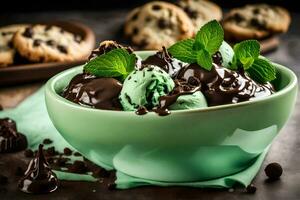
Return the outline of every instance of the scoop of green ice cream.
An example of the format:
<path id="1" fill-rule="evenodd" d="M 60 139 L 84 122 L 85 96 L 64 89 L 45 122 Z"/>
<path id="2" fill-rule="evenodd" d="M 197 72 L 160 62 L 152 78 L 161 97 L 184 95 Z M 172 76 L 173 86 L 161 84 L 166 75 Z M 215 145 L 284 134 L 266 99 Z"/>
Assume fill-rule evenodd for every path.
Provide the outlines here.
<path id="1" fill-rule="evenodd" d="M 205 98 L 201 91 L 198 91 L 192 94 L 183 95 L 179 96 L 175 103 L 170 106 L 169 109 L 172 110 L 192 109 L 198 108 L 202 108 L 207 107 L 207 103 Z"/>
<path id="2" fill-rule="evenodd" d="M 221 47 L 220 45 L 219 52 L 221 53 L 223 62 L 222 61 L 223 66 L 227 68 L 229 67 L 229 63 L 232 62 L 233 57 L 234 53 L 233 49 L 232 48 L 227 42 L 223 41 Z"/>
<path id="3" fill-rule="evenodd" d="M 142 69 L 131 72 L 123 83 L 123 87 L 120 94 L 120 101 L 125 111 L 131 111 L 135 110 L 140 106 L 145 106 L 146 108 L 151 109 L 159 104 L 159 97 L 167 94 L 173 89 L 175 85 L 172 79 L 169 74 L 168 74 L 160 68 L 155 66 L 150 65 Z"/>

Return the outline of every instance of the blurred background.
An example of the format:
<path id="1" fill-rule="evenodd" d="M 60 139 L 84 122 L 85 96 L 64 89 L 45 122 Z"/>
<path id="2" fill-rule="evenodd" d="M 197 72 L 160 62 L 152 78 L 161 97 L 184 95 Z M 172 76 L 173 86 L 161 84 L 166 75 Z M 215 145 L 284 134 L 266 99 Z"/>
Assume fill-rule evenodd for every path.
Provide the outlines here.
<path id="1" fill-rule="evenodd" d="M 75 0 L 69 1 L 55 0 L 49 1 L 27 0 L 25 1 L 7 1 L 5 4 L 5 9 L 2 9 L 1 12 L 10 12 L 8 13 L 19 11 L 25 12 L 40 11 L 55 10 L 53 11 L 62 10 L 74 10 L 78 9 L 83 10 L 103 10 L 121 8 L 129 8 L 144 4 L 150 0 L 110 0 L 106 1 L 96 0 Z M 232 0 L 213 0 L 222 7 L 229 8 L 243 5 L 247 3 L 260 3 L 262 2 L 272 4 L 280 5 L 290 9 L 294 11 L 299 11 L 300 7 L 298 6 L 298 2 L 294 0 L 264 0 L 266 1 L 258 0 L 238 0 L 240 1 Z M 174 1 L 167 1 L 170 2 L 176 2 Z"/>

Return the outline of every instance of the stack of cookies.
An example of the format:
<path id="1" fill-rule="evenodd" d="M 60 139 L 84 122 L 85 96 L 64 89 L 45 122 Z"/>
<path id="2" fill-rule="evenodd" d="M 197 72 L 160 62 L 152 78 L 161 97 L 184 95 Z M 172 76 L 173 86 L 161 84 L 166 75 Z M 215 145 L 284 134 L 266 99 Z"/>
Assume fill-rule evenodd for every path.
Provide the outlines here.
<path id="1" fill-rule="evenodd" d="M 209 21 L 214 19 L 221 20 L 222 16 L 221 8 L 212 2 L 205 0 L 179 0 L 176 5 L 170 3 L 159 1 L 150 2 L 140 7 L 136 8 L 128 14 L 125 25 L 124 30 L 125 35 L 132 43 L 134 45 L 141 49 L 157 49 L 163 46 L 167 47 L 179 40 L 190 38 L 197 32 L 202 25 Z"/>
<path id="2" fill-rule="evenodd" d="M 283 33 L 287 32 L 291 19 L 288 11 L 281 7 L 264 4 L 255 4 L 251 5 L 247 5 L 243 7 L 233 9 L 228 12 L 225 16 L 223 22 L 223 26 L 225 34 L 226 39 L 230 41 L 238 41 L 248 39 L 253 39 L 262 40 L 266 38 L 270 37 L 276 34 Z"/>
<path id="3" fill-rule="evenodd" d="M 13 25 L 0 28 L 0 67 L 5 67 L 18 64 L 22 64 L 20 60 L 31 63 L 58 62 L 72 61 L 84 59 L 87 56 L 89 49 L 86 43 L 81 36 L 68 32 L 60 27 L 47 25 L 39 25 L 41 24 L 31 25 L 20 24 L 18 25 Z"/>
<path id="4" fill-rule="evenodd" d="M 219 6 L 212 2 L 207 0 L 177 0 L 176 4 L 159 1 L 154 1 L 146 4 L 131 11 L 127 16 L 124 29 L 124 33 L 126 37 L 130 41 L 132 45 L 139 49 L 153 50 L 164 46 L 168 47 L 177 41 L 193 37 L 196 32 L 207 22 L 215 19 L 222 22 L 226 40 L 233 44 L 242 40 L 250 39 L 265 40 L 277 34 L 287 32 L 291 19 L 289 13 L 286 9 L 277 6 L 273 6 L 265 4 L 254 4 L 232 9 L 225 16 L 222 20 L 222 10 Z"/>

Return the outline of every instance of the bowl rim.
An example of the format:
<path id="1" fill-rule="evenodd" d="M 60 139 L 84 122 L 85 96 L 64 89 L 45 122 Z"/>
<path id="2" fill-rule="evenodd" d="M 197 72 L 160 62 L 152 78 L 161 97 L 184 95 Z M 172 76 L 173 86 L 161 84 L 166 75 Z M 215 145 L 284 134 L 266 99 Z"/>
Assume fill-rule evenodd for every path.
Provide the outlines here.
<path id="1" fill-rule="evenodd" d="M 289 75 L 290 79 L 288 84 L 283 88 L 277 92 L 269 96 L 248 101 L 238 103 L 234 104 L 227 104 L 221 105 L 202 108 L 198 108 L 189 110 L 172 110 L 171 113 L 174 114 L 195 113 L 196 112 L 207 112 L 211 111 L 229 109 L 246 106 L 248 105 L 255 104 L 265 103 L 270 101 L 283 95 L 289 92 L 298 86 L 297 82 L 297 77 L 294 72 L 290 69 L 280 64 L 272 62 L 274 63 L 276 68 L 280 71 L 285 73 Z M 83 67 L 83 65 L 79 65 L 63 71 L 54 76 L 48 80 L 45 87 L 46 98 L 47 100 L 47 94 L 51 96 L 58 101 L 59 101 L 67 106 L 86 111 L 93 112 L 103 113 L 120 114 L 132 114 L 136 115 L 134 111 L 121 111 L 109 110 L 97 109 L 89 107 L 76 104 L 64 98 L 58 94 L 55 90 L 55 84 L 64 77 L 71 73 L 78 70 Z M 137 55 L 142 54 L 150 55 L 155 53 L 157 51 L 135 51 Z M 146 115 L 153 114 L 158 115 L 153 112 L 150 112 Z"/>

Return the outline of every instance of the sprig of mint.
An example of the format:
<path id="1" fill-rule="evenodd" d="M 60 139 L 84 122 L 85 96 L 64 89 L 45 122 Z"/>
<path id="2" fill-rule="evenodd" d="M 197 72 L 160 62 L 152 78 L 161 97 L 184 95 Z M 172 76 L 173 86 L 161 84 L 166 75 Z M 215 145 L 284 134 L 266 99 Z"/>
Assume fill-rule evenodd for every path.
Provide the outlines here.
<path id="1" fill-rule="evenodd" d="M 168 49 L 172 56 L 184 62 L 191 63 L 197 63 L 203 68 L 209 71 L 211 70 L 213 61 L 212 59 L 212 55 L 217 52 L 221 45 L 223 41 L 224 37 L 224 33 L 222 28 L 220 24 L 215 20 L 213 20 L 202 26 L 196 35 L 195 39 L 189 39 L 180 41 L 176 43 L 170 47 Z"/>
<path id="2" fill-rule="evenodd" d="M 136 56 L 133 54 L 129 54 L 127 50 L 120 48 L 119 49 L 115 49 L 107 53 L 101 55 L 91 60 L 87 63 L 84 66 L 83 70 L 98 77 L 113 77 L 121 80 L 122 82 L 127 77 L 130 72 L 134 70 L 134 68 L 136 60 Z"/>
<path id="3" fill-rule="evenodd" d="M 234 46 L 234 54 L 233 58 L 232 63 L 229 68 L 235 70 L 241 67 L 249 74 L 251 78 L 260 83 L 266 83 L 266 82 L 274 80 L 276 77 L 276 70 L 274 66 L 273 66 L 271 62 L 264 58 L 259 58 L 260 52 L 260 45 L 258 41 L 254 40 L 246 40 L 239 43 Z"/>
<path id="4" fill-rule="evenodd" d="M 265 59 L 259 58 L 255 60 L 254 61 L 251 67 L 247 70 L 246 70 L 248 74 L 249 74 L 251 78 L 260 83 L 265 83 L 274 80 L 276 77 L 276 70 L 275 68 L 270 61 L 269 61 Z"/>

